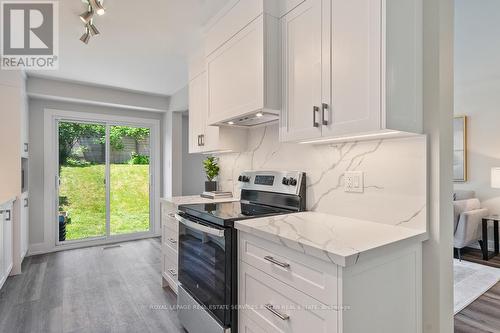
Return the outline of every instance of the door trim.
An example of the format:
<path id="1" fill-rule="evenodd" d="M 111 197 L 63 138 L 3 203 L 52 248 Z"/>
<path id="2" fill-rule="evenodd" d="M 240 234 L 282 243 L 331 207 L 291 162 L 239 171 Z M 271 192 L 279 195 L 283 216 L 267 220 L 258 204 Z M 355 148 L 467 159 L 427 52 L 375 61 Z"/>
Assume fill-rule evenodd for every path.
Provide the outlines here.
<path id="1" fill-rule="evenodd" d="M 44 112 L 44 221 L 43 251 L 49 252 L 60 247 L 71 244 L 71 248 L 86 247 L 90 243 L 113 242 L 159 236 L 161 231 L 160 226 L 160 186 L 161 182 L 160 163 L 160 120 L 147 118 L 126 117 L 122 116 L 104 114 L 81 112 L 68 111 L 46 108 Z M 150 205 L 150 231 L 145 233 L 139 233 L 123 237 L 115 236 L 110 239 L 102 238 L 93 238 L 80 241 L 71 241 L 60 245 L 56 236 L 57 224 L 53 224 L 57 219 L 57 207 L 55 207 L 57 192 L 56 180 L 57 172 L 57 163 L 53 163 L 58 158 L 56 142 L 57 144 L 56 126 L 58 120 L 103 123 L 110 126 L 117 125 L 126 126 L 147 127 L 151 128 L 150 141 L 151 158 L 150 169 L 150 184 L 151 188 Z"/>

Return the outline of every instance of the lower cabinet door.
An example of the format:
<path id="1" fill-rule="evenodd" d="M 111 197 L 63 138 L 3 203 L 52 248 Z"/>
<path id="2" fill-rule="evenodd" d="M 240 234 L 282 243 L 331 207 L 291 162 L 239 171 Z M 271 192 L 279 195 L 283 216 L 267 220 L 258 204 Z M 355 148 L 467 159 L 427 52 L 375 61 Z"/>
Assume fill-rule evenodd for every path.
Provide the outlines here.
<path id="1" fill-rule="evenodd" d="M 291 332 L 296 333 L 301 332 L 334 333 L 338 332 L 337 324 L 338 320 L 338 312 L 334 307 L 325 305 L 311 297 L 289 286 L 240 260 L 239 265 L 239 291 L 240 319 L 246 316 L 251 320 L 259 324 L 265 332 Z"/>

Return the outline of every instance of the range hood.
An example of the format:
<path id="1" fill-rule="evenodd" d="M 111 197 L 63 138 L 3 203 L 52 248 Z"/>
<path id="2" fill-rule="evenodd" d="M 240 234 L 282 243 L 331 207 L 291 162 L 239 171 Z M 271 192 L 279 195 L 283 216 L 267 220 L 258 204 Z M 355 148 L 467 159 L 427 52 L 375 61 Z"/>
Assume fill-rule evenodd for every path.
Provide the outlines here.
<path id="1" fill-rule="evenodd" d="M 279 113 L 265 112 L 263 111 L 255 113 L 230 119 L 226 121 L 218 123 L 217 125 L 222 126 L 231 126 L 246 127 L 250 127 L 257 126 L 274 122 L 279 120 Z"/>

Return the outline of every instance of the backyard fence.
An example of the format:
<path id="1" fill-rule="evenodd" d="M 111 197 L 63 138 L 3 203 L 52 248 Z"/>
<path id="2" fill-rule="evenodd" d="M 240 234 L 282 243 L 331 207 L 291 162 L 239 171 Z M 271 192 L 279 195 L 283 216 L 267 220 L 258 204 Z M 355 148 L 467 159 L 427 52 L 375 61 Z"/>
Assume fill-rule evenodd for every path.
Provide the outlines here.
<path id="1" fill-rule="evenodd" d="M 117 164 L 127 163 L 131 158 L 132 152 L 141 155 L 150 156 L 150 142 L 149 137 L 142 140 L 136 140 L 131 137 L 123 137 L 122 139 L 123 149 L 117 150 L 111 147 L 110 156 L 110 163 Z M 93 138 L 81 138 L 74 146 L 73 151 L 77 157 L 85 160 L 89 162 L 98 164 L 105 163 L 105 147 Z"/>

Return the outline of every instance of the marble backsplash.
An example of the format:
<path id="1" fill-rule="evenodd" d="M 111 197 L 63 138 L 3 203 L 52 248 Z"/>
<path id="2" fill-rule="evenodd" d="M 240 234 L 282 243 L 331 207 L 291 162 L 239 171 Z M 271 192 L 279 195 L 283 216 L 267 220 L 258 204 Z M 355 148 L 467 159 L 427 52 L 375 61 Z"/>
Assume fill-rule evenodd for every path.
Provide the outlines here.
<path id="1" fill-rule="evenodd" d="M 367 220 L 386 224 L 397 225 L 426 230 L 426 136 L 421 136 L 393 139 L 386 139 L 336 144 L 310 145 L 280 143 L 278 139 L 278 124 L 265 127 L 253 128 L 249 130 L 248 151 L 240 153 L 220 154 L 219 159 L 220 166 L 219 185 L 221 190 L 229 190 L 239 196 L 238 174 L 246 170 L 299 170 L 307 173 L 307 210 Z M 349 171 L 364 171 L 364 193 L 344 193 L 343 173 Z"/>

